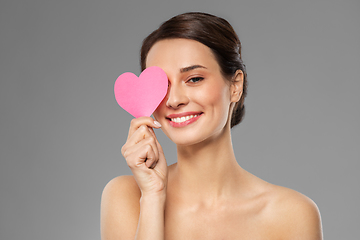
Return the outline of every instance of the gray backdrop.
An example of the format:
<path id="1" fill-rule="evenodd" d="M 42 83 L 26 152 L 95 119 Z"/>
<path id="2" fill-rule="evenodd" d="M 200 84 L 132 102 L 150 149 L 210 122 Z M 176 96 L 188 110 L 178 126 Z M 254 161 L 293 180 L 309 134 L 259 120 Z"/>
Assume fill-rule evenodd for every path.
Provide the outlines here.
<path id="1" fill-rule="evenodd" d="M 325 239 L 359 239 L 358 231 L 360 219 L 359 167 L 360 153 L 359 69 L 360 63 L 360 1 L 356 0 L 247 1 L 198 1 L 194 0 L 168 1 L 52 1 L 46 0 L 20 1 L 2 0 L 0 6 L 0 121 L 0 240 L 39 239 L 99 239 L 100 200 L 102 189 L 109 180 L 119 175 L 131 174 L 119 150 L 125 141 L 131 116 L 118 106 L 113 95 L 113 84 L 118 75 L 129 70 L 139 75 L 138 55 L 142 40 L 162 22 L 177 14 L 189 11 L 204 11 L 226 18 L 234 27 L 242 40 L 244 60 L 247 66 L 249 81 L 248 96 L 245 101 L 247 113 L 243 123 L 233 130 L 233 143 L 239 163 L 245 169 L 267 181 L 294 189 L 312 198 L 321 210 Z M 175 162 L 175 147 L 161 131 L 157 131 L 158 138 L 164 148 L 169 165 Z"/>

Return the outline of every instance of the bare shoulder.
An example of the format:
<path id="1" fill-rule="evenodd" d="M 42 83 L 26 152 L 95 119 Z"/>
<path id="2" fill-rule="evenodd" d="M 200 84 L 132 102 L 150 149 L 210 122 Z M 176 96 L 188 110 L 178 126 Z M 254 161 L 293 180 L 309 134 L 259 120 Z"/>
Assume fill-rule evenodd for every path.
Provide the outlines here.
<path id="1" fill-rule="evenodd" d="M 140 211 L 140 207 L 139 203 L 141 195 L 140 190 L 133 176 L 119 176 L 108 182 L 103 191 L 101 201 L 101 239 L 133 239 L 135 235 Z"/>
<path id="2" fill-rule="evenodd" d="M 308 197 L 294 190 L 276 185 L 271 185 L 269 195 L 268 206 L 265 212 L 269 220 L 270 218 L 273 225 L 274 223 L 274 234 L 281 236 L 285 239 L 293 239 L 322 240 L 322 234 L 321 219 L 317 204 Z"/>
<path id="3" fill-rule="evenodd" d="M 140 190 L 138 186 L 134 177 L 129 175 L 122 175 L 124 176 L 119 176 L 114 178 L 107 183 L 103 191 L 103 194 L 111 194 L 122 193 L 124 192 L 131 195 L 132 196 L 140 196 Z"/>

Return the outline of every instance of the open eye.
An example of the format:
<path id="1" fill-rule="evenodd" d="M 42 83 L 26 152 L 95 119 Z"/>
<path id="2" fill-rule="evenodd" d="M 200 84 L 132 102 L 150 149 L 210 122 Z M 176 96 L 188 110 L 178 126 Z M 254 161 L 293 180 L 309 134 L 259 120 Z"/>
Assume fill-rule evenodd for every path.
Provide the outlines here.
<path id="1" fill-rule="evenodd" d="M 188 82 L 190 82 L 195 83 L 203 80 L 205 78 L 199 77 L 195 77 L 188 80 Z"/>

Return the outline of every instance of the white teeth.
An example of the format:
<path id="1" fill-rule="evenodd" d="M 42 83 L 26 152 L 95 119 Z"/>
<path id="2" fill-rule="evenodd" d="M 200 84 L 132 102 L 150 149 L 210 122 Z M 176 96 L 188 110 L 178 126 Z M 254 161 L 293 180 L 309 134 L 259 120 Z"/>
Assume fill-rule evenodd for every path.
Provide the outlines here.
<path id="1" fill-rule="evenodd" d="M 178 123 L 184 122 L 190 119 L 199 116 L 197 115 L 192 115 L 184 117 L 179 118 L 181 117 L 175 118 L 171 118 L 171 121 Z"/>

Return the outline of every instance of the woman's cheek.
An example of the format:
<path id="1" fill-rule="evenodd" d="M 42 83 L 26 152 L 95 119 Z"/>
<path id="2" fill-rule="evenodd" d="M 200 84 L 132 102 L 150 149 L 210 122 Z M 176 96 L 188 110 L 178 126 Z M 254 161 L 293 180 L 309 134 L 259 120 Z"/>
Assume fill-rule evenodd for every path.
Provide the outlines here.
<path id="1" fill-rule="evenodd" d="M 208 104 L 212 105 L 217 103 L 221 103 L 219 102 L 222 101 L 222 95 L 223 95 L 221 90 L 222 88 L 223 87 L 216 84 L 212 84 L 203 89 L 202 90 L 198 95 L 200 99 L 203 99 L 202 102 L 207 105 Z"/>

